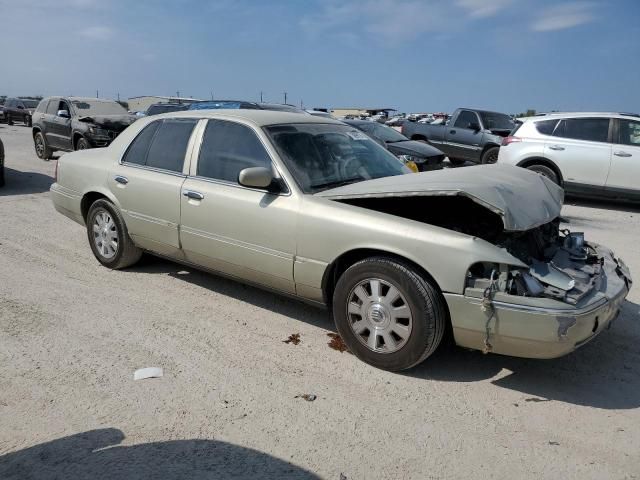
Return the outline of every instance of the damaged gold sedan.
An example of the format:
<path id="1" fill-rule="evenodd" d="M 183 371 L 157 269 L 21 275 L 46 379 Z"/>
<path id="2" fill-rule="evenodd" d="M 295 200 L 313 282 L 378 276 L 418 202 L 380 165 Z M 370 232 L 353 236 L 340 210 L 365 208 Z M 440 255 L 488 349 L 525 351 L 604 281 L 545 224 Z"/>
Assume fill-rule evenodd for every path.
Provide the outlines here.
<path id="1" fill-rule="evenodd" d="M 559 217 L 563 199 L 563 190 L 542 176 L 516 167 L 491 165 L 405 175 L 409 171 L 393 155 L 353 127 L 328 119 L 289 113 L 245 110 L 178 112 L 140 120 L 123 132 L 108 148 L 67 154 L 59 162 L 56 182 L 51 189 L 54 206 L 60 212 L 86 226 L 89 243 L 97 259 L 108 268 L 124 268 L 134 264 L 145 251 L 330 307 L 340 334 L 354 355 L 379 368 L 398 371 L 418 364 L 434 352 L 449 329 L 458 345 L 488 352 L 535 358 L 550 358 L 566 354 L 595 337 L 615 318 L 632 282 L 626 265 L 607 248 L 587 242 L 581 233 L 560 230 Z"/>

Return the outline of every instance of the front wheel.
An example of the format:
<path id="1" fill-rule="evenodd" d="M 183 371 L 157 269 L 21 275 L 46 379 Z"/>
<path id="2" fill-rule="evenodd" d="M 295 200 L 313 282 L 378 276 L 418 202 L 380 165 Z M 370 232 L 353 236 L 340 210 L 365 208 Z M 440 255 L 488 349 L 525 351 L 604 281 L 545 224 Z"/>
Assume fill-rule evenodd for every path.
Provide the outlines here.
<path id="1" fill-rule="evenodd" d="M 6 115 L 6 120 L 8 125 L 13 125 L 13 120 L 10 114 L 8 112 Z"/>
<path id="2" fill-rule="evenodd" d="M 499 147 L 491 147 L 485 151 L 481 158 L 481 163 L 484 164 L 494 164 L 497 162 L 498 158 L 499 151 Z"/>
<path id="3" fill-rule="evenodd" d="M 378 368 L 391 371 L 399 371 L 415 366 L 434 352 L 442 340 L 447 318 L 443 299 L 434 286 L 427 281 L 411 266 L 387 257 L 371 257 L 358 262 L 345 271 L 337 283 L 333 300 L 333 312 L 337 330 L 350 350 L 360 359 Z"/>
<path id="4" fill-rule="evenodd" d="M 44 136 L 41 132 L 37 132 L 34 137 L 34 146 L 36 153 L 37 157 L 44 160 L 50 160 L 53 152 L 49 147 Z"/>
<path id="5" fill-rule="evenodd" d="M 23 122 L 25 126 L 30 127 L 32 126 L 32 118 L 30 115 L 26 115 Z"/>
<path id="6" fill-rule="evenodd" d="M 76 145 L 76 150 L 82 150 L 90 148 L 89 144 L 85 138 L 83 137 L 82 137 L 78 139 Z"/>
<path id="7" fill-rule="evenodd" d="M 535 164 L 527 167 L 526 168 L 548 178 L 554 182 L 555 184 L 559 185 L 559 180 L 558 176 L 551 168 L 544 165 L 539 164 Z"/>
<path id="8" fill-rule="evenodd" d="M 93 253 L 100 263 L 108 268 L 117 269 L 125 268 L 134 264 L 140 259 L 142 252 L 133 242 L 129 236 L 125 223 L 118 209 L 109 200 L 101 199 L 94 202 L 90 207 L 86 222 L 88 239 Z"/>

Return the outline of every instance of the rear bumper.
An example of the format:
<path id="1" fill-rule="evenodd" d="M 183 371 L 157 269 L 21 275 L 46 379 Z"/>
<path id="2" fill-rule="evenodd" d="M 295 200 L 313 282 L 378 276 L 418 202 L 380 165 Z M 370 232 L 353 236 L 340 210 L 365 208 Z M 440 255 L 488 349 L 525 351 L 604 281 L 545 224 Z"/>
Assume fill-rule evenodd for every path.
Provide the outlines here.
<path id="1" fill-rule="evenodd" d="M 489 322 L 490 332 L 488 342 L 491 346 L 490 351 L 494 353 L 527 358 L 553 358 L 562 356 L 589 342 L 610 325 L 618 315 L 620 308 L 628 293 L 631 283 L 629 271 L 621 260 L 614 257 L 608 249 L 597 247 L 604 259 L 603 269 L 606 276 L 601 284 L 601 291 L 595 293 L 587 303 L 574 307 L 567 304 L 566 308 L 544 308 L 545 299 L 539 299 L 538 305 L 530 305 L 493 301 L 495 313 Z M 487 337 L 485 327 L 491 311 L 482 311 L 482 299 L 453 294 L 445 294 L 451 315 L 455 340 L 458 345 L 469 348 L 483 350 Z"/>
<path id="2" fill-rule="evenodd" d="M 76 192 L 63 187 L 57 183 L 53 183 L 50 189 L 51 197 L 55 210 L 82 225 L 85 224 L 81 209 L 81 202 L 82 198 L 80 194 Z"/>

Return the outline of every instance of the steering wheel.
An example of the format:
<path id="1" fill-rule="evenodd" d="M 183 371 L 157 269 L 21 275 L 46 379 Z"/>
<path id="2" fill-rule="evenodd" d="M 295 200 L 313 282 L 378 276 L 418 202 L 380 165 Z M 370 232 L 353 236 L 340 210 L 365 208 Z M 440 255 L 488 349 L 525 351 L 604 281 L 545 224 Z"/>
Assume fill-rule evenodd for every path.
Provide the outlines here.
<path id="1" fill-rule="evenodd" d="M 356 177 L 354 176 L 359 175 L 358 170 L 362 166 L 360 158 L 354 155 L 341 164 L 341 173 L 342 177 L 346 179 Z M 350 168 L 354 169 L 350 173 Z"/>

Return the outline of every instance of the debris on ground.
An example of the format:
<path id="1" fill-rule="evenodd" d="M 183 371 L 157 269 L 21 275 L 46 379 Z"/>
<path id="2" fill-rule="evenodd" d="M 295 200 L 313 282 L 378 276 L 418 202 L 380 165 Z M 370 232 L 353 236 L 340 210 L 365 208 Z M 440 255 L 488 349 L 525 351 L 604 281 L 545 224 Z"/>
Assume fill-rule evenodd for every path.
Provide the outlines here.
<path id="1" fill-rule="evenodd" d="M 138 380 L 150 378 L 158 378 L 163 377 L 163 369 L 159 367 L 149 367 L 145 368 L 139 369 L 134 372 L 134 380 Z"/>
<path id="2" fill-rule="evenodd" d="M 559 442 L 553 441 L 549 441 L 549 443 L 548 441 L 549 445 L 559 446 L 560 444 Z"/>
<path id="3" fill-rule="evenodd" d="M 550 401 L 550 399 L 546 399 L 534 397 L 530 397 L 525 399 L 525 402 L 537 402 L 535 403 L 542 402 L 546 402 Z"/>
<path id="4" fill-rule="evenodd" d="M 307 401 L 311 402 L 317 399 L 317 396 L 313 394 L 300 394 L 298 395 L 297 395 L 293 398 L 301 398 Z"/>
<path id="5" fill-rule="evenodd" d="M 329 347 L 340 352 L 350 351 L 342 339 L 339 334 L 331 332 L 326 335 L 332 339 L 328 343 Z"/>
<path id="6" fill-rule="evenodd" d="M 292 334 L 285 340 L 282 342 L 287 344 L 292 343 L 293 345 L 297 345 L 301 342 L 299 333 L 296 333 Z"/>
<path id="7" fill-rule="evenodd" d="M 347 480 L 347 476 L 342 473 L 340 473 L 340 480 Z"/>

